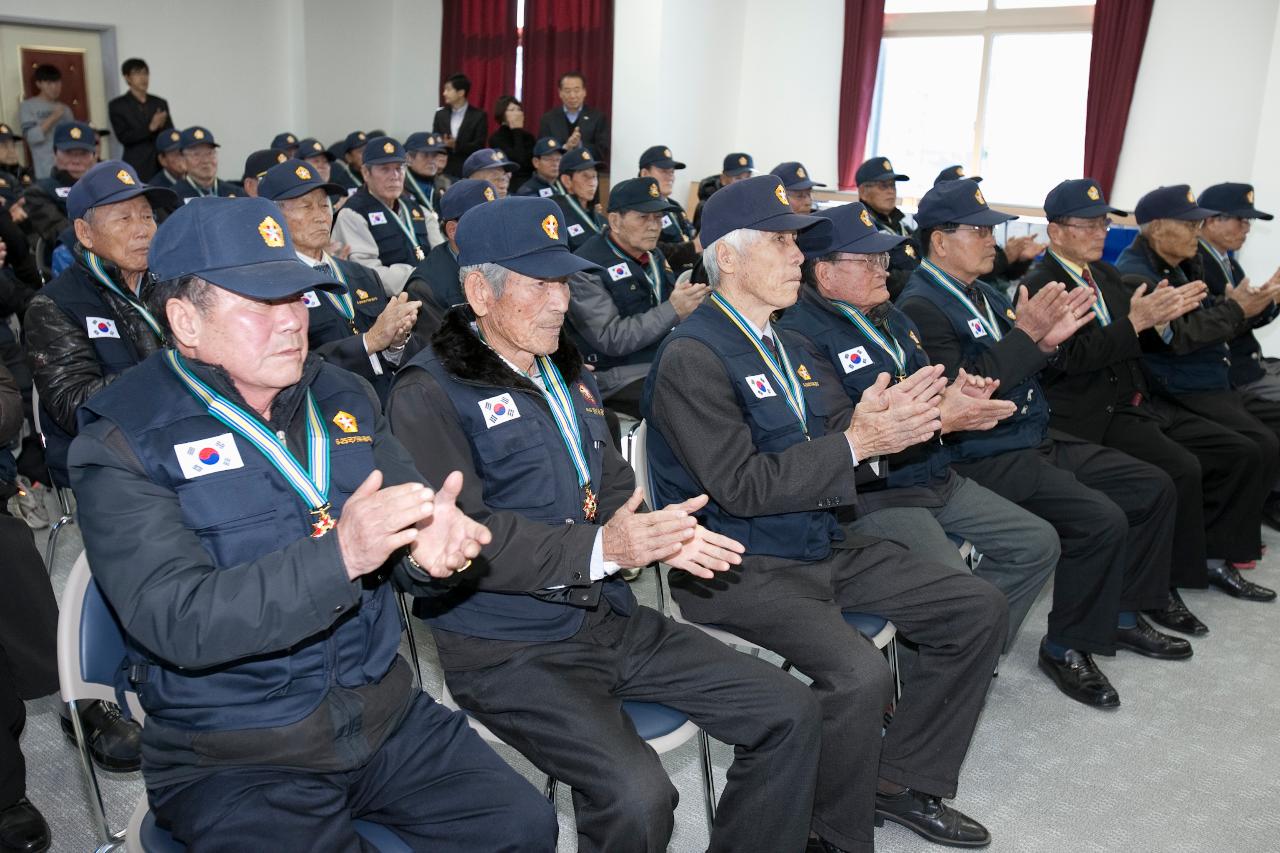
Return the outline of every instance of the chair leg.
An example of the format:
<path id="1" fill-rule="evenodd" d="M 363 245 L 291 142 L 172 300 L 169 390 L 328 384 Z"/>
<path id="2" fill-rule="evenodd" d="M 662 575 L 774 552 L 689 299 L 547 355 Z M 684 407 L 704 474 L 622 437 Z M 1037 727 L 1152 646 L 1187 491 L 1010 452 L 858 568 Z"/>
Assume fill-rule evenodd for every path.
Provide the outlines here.
<path id="1" fill-rule="evenodd" d="M 92 818 L 99 837 L 106 846 L 118 840 L 110 831 L 107 822 L 101 791 L 94 770 L 86 733 L 75 702 L 67 702 L 67 704 L 85 779 L 89 789 L 90 799 L 89 805 Z"/>
<path id="2" fill-rule="evenodd" d="M 886 649 L 888 661 L 894 683 L 895 697 L 895 705 L 901 699 L 902 693 L 902 688 L 900 679 L 898 653 L 898 646 L 896 638 L 891 639 Z"/>
<path id="3" fill-rule="evenodd" d="M 717 801 L 708 736 L 704 729 L 699 731 L 699 743 L 703 777 L 704 781 L 704 791 L 709 833 L 714 827 Z"/>
<path id="4" fill-rule="evenodd" d="M 420 662 L 411 620 L 411 614 L 404 594 L 396 592 L 396 596 L 405 628 L 409 649 L 411 662 L 417 681 L 418 690 L 424 689 L 424 683 L 420 666 Z"/>
<path id="5" fill-rule="evenodd" d="M 50 529 L 45 551 L 45 560 L 48 571 L 52 574 L 53 566 L 53 557 L 55 553 L 58 536 L 61 529 L 68 524 L 74 524 L 74 519 L 68 514 L 65 513 L 54 523 Z"/>
<path id="6" fill-rule="evenodd" d="M 553 777 L 548 775 L 545 787 L 545 794 L 547 798 L 554 806 L 557 788 L 557 780 Z"/>

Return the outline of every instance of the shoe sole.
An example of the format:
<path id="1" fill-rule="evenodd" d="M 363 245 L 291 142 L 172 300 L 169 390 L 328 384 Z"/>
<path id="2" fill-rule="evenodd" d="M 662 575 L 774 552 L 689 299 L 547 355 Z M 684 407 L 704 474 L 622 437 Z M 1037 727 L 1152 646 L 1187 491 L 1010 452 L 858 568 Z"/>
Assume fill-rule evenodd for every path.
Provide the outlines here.
<path id="1" fill-rule="evenodd" d="M 1202 625 L 1197 629 L 1180 628 L 1156 618 L 1149 612 L 1144 612 L 1144 615 L 1152 622 L 1164 629 L 1189 636 L 1198 637 L 1207 636 L 1210 632 L 1207 626 Z"/>
<path id="2" fill-rule="evenodd" d="M 988 847 L 991 842 L 990 836 L 985 841 L 975 842 L 966 842 L 935 835 L 902 818 L 894 813 L 877 809 L 875 812 L 874 825 L 878 827 L 882 826 L 886 820 L 893 822 L 934 843 L 945 846 L 974 849 Z"/>
<path id="3" fill-rule="evenodd" d="M 1254 601 L 1262 603 L 1266 603 L 1274 601 L 1276 597 L 1275 595 L 1268 597 L 1256 597 L 1245 594 L 1235 592 L 1226 588 L 1211 583 L 1212 587 L 1233 598 L 1244 601 Z"/>
<path id="4" fill-rule="evenodd" d="M 1109 710 L 1119 708 L 1121 704 L 1121 700 L 1117 697 L 1114 703 L 1097 703 L 1083 699 L 1069 692 L 1058 680 L 1055 676 L 1051 668 L 1046 665 L 1043 661 L 1038 661 L 1039 668 L 1049 677 L 1051 681 L 1063 694 L 1076 701 L 1089 707 Z"/>
<path id="5" fill-rule="evenodd" d="M 1186 660 L 1193 657 L 1194 650 L 1190 649 L 1184 654 L 1175 654 L 1156 652 L 1132 645 L 1121 642 L 1117 642 L 1117 648 L 1132 652 L 1148 658 L 1162 660 Z"/>

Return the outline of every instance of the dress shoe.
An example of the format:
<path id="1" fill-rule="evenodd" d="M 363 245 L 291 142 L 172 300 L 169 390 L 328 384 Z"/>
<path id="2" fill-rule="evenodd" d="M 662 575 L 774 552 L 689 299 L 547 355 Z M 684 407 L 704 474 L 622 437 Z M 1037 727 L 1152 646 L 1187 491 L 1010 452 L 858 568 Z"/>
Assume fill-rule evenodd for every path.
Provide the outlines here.
<path id="1" fill-rule="evenodd" d="M 0 850 L 4 853 L 41 853 L 50 847 L 50 835 L 48 825 L 39 811 L 25 797 L 9 807 L 0 810 Z"/>
<path id="2" fill-rule="evenodd" d="M 828 841 L 816 835 L 811 835 L 807 842 L 805 853 L 848 853 L 843 848 L 839 848 Z"/>
<path id="3" fill-rule="evenodd" d="M 902 793 L 891 795 L 877 792 L 875 796 L 875 826 L 882 826 L 886 819 L 907 828 L 924 838 L 938 844 L 956 847 L 977 848 L 987 846 L 991 840 L 990 833 L 979 823 L 958 810 L 948 807 L 939 797 L 906 788 Z"/>
<path id="4" fill-rule="evenodd" d="M 1140 614 L 1136 618 L 1137 624 L 1131 628 L 1117 628 L 1116 644 L 1119 648 L 1129 650 L 1148 657 L 1165 660 L 1182 660 L 1192 658 L 1193 649 L 1187 640 L 1157 632 Z"/>
<path id="5" fill-rule="evenodd" d="M 1158 624 L 1165 628 L 1194 636 L 1201 636 L 1209 633 L 1208 627 L 1193 614 L 1188 609 L 1176 589 L 1171 589 L 1167 606 L 1160 610 L 1150 610 L 1144 611 L 1145 615 Z"/>
<path id="6" fill-rule="evenodd" d="M 1059 661 L 1049 654 L 1042 645 L 1039 654 L 1039 666 L 1055 683 L 1062 692 L 1075 700 L 1094 707 L 1109 708 L 1119 707 L 1120 701 L 1118 693 L 1094 662 L 1090 654 L 1073 650 L 1067 650 L 1064 661 Z"/>
<path id="7" fill-rule="evenodd" d="M 1228 565 L 1208 567 L 1208 583 L 1237 598 L 1254 601 L 1273 601 L 1276 597 L 1275 591 L 1243 579 L 1237 570 Z"/>
<path id="8" fill-rule="evenodd" d="M 140 736 L 141 728 L 137 723 L 123 718 L 117 705 L 102 701 L 95 701 L 81 706 L 79 712 L 82 724 L 89 742 L 89 750 L 96 765 L 107 772 L 132 772 L 140 769 Z M 74 743 L 75 733 L 71 720 L 64 716 L 59 719 L 64 732 Z"/>

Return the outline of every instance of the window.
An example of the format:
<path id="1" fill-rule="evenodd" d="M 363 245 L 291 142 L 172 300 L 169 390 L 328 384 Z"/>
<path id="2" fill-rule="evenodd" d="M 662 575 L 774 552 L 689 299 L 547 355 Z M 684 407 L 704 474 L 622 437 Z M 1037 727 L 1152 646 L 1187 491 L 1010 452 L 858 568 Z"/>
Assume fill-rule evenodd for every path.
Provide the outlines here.
<path id="1" fill-rule="evenodd" d="M 1049 189 L 1064 178 L 1080 176 L 1083 160 L 1084 124 L 1091 41 L 1092 0 L 888 0 L 876 92 L 866 146 L 867 155 L 891 157 L 894 167 L 912 178 L 899 186 L 902 197 L 919 198 L 942 169 L 955 164 L 984 179 L 984 195 L 994 203 L 1038 207 Z"/>

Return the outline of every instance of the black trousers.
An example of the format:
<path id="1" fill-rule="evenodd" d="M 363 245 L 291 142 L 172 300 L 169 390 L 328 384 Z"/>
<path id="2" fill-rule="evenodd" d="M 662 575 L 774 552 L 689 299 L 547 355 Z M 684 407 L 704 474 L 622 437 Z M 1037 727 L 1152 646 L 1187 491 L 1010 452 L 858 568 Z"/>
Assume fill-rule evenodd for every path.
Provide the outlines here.
<path id="1" fill-rule="evenodd" d="M 1173 587 L 1200 588 L 1207 587 L 1206 558 L 1217 558 L 1239 563 L 1260 557 L 1258 537 L 1262 504 L 1275 478 L 1278 458 L 1264 456 L 1263 448 L 1250 437 L 1168 401 L 1156 399 L 1143 405 L 1146 415 L 1123 408 L 1116 413 L 1102 443 L 1158 467 L 1171 477 L 1178 494 L 1170 583 Z"/>
<path id="2" fill-rule="evenodd" d="M 1267 400 L 1250 393 L 1231 390 L 1222 390 L 1177 395 L 1176 401 L 1191 411 L 1247 437 L 1257 445 L 1266 463 L 1272 465 L 1270 485 L 1274 490 L 1276 473 L 1280 464 L 1280 402 Z"/>
<path id="3" fill-rule="evenodd" d="M 874 798 L 878 777 L 942 797 L 955 797 L 959 773 L 1008 628 L 1006 596 L 988 582 L 912 553 L 896 543 L 881 541 L 864 547 L 838 547 L 823 563 L 797 564 L 766 557 L 748 558 L 741 573 L 772 574 L 766 585 L 743 594 L 750 583 L 682 581 L 686 588 L 675 591 L 687 615 L 725 628 L 784 657 L 810 679 L 822 713 L 822 745 L 813 828 L 828 841 L 852 853 L 873 851 Z M 918 662 L 886 733 L 882 738 L 883 714 L 894 693 L 885 658 L 870 642 L 843 620 L 842 611 L 869 612 L 892 620 L 903 636 L 919 646 Z M 825 597 L 789 583 L 788 573 L 830 572 Z M 755 593 L 773 594 L 763 601 Z"/>
<path id="4" fill-rule="evenodd" d="M 0 646 L 0 810 L 12 805 L 26 795 L 25 774 L 25 761 L 18 741 L 25 727 L 26 715 L 24 702 L 17 693 L 13 669 L 4 648 Z"/>
<path id="5" fill-rule="evenodd" d="M 1160 469 L 1110 448 L 1066 437 L 1049 439 L 1037 448 L 1003 454 L 978 462 L 955 465 L 958 471 L 1050 522 L 1058 532 L 1062 548 L 1054 580 L 1053 605 L 1048 620 L 1047 639 L 1089 653 L 1113 655 L 1119 611 L 1161 608 L 1167 603 L 1173 529 L 1177 499 L 1172 479 Z"/>
<path id="6" fill-rule="evenodd" d="M 528 645 L 495 667 L 446 672 L 447 683 L 457 702 L 546 773 L 572 787 L 580 852 L 666 851 L 678 794 L 652 748 L 640 739 L 620 703 L 625 700 L 663 703 L 680 710 L 715 739 L 734 745 L 735 756 L 711 834 L 710 851 L 797 853 L 806 849 L 820 738 L 817 707 L 803 683 L 766 662 L 738 652 L 692 627 L 680 625 L 649 608 L 639 607 L 626 618 L 608 610 L 591 614 L 589 624 L 568 640 Z"/>

